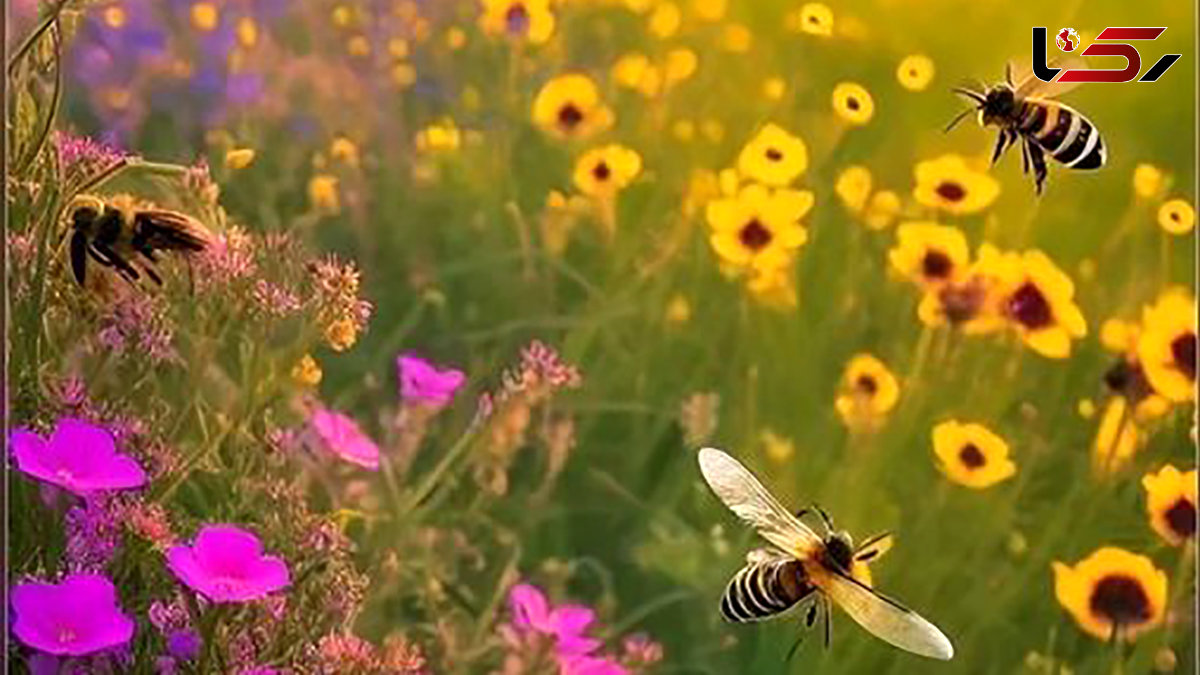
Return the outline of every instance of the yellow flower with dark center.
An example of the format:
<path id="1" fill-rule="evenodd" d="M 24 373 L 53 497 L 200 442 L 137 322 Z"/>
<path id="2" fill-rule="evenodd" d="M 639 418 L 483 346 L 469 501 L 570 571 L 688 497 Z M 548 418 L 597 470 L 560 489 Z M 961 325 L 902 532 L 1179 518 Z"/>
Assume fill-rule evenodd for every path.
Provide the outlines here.
<path id="1" fill-rule="evenodd" d="M 1167 599 L 1167 576 L 1148 558 L 1116 547 L 1102 547 L 1072 567 L 1057 561 L 1052 564 L 1057 600 L 1072 616 L 1083 631 L 1101 640 L 1121 639 L 1129 640 L 1159 624 L 1163 620 Z"/>
<path id="2" fill-rule="evenodd" d="M 936 425 L 932 434 L 934 452 L 939 461 L 938 466 L 951 481 L 973 489 L 985 489 L 1016 475 L 1016 466 L 1009 457 L 1009 448 L 1005 440 L 981 424 L 973 423 L 961 423 L 956 420 L 950 420 Z"/>
<path id="3" fill-rule="evenodd" d="M 1145 309 L 1137 347 L 1138 358 L 1149 382 L 1158 393 L 1174 402 L 1195 401 L 1196 395 L 1197 345 L 1196 299 L 1186 289 L 1174 288 L 1165 292 L 1154 305 Z"/>
<path id="4" fill-rule="evenodd" d="M 896 76 L 901 86 L 910 91 L 921 91 L 927 88 L 934 76 L 935 70 L 933 61 L 928 57 L 922 54 L 913 54 L 904 58 L 897 67 Z"/>
<path id="5" fill-rule="evenodd" d="M 874 105 L 873 100 L 869 92 L 859 84 L 851 82 L 843 82 L 836 85 L 832 94 L 832 103 L 834 111 L 840 118 L 854 125 L 866 124 L 872 117 L 874 112 Z"/>
<path id="6" fill-rule="evenodd" d="M 789 20 L 789 28 L 801 32 L 824 37 L 832 35 L 834 23 L 834 17 L 830 8 L 825 3 L 805 3 Z"/>
<path id="7" fill-rule="evenodd" d="M 873 430 L 898 402 L 900 391 L 899 382 L 882 361 L 870 354 L 860 353 L 852 358 L 845 369 L 835 402 L 835 408 L 846 425 L 852 429 L 861 430 Z"/>
<path id="8" fill-rule="evenodd" d="M 969 248 L 965 237 L 959 229 L 930 222 L 907 222 L 900 225 L 897 230 L 897 243 L 889 252 L 889 259 L 893 267 L 900 275 L 927 290 L 935 290 L 955 280 L 964 273 L 969 261 Z"/>
<path id="9" fill-rule="evenodd" d="M 622 145 L 612 144 L 590 150 L 580 157 L 576 164 L 573 177 L 575 185 L 585 194 L 593 197 L 610 198 L 626 186 L 640 173 L 642 166 L 641 156 L 635 151 Z"/>
<path id="10" fill-rule="evenodd" d="M 1118 396 L 1110 398 L 1103 413 L 1092 448 L 1093 466 L 1098 473 L 1105 474 L 1120 470 L 1137 451 L 1141 442 L 1141 434 L 1130 413 L 1127 400 L 1123 397 Z"/>
<path id="11" fill-rule="evenodd" d="M 711 229 L 710 244 L 722 261 L 736 268 L 759 272 L 772 271 L 785 266 L 790 262 L 795 251 L 807 241 L 807 232 L 799 221 L 811 209 L 814 200 L 811 192 L 782 189 L 772 191 L 758 184 L 751 184 L 741 188 L 736 197 L 713 200 L 706 207 L 706 217 Z"/>
<path id="12" fill-rule="evenodd" d="M 1147 509 L 1151 526 L 1161 537 L 1174 546 L 1179 546 L 1196 537 L 1197 519 L 1197 471 L 1193 469 L 1184 473 L 1170 465 L 1166 465 L 1156 473 L 1144 475 L 1142 485 L 1147 494 Z"/>
<path id="13" fill-rule="evenodd" d="M 483 0 L 483 11 L 479 19 L 480 28 L 485 34 L 527 41 L 533 44 L 541 44 L 547 42 L 553 34 L 555 26 L 555 18 L 550 8 L 550 0 Z"/>
<path id="14" fill-rule="evenodd" d="M 737 169 L 744 176 L 767 185 L 778 187 L 788 185 L 806 170 L 808 162 L 807 150 L 803 141 L 776 124 L 770 123 L 763 127 L 744 147 L 738 156 Z"/>
<path id="15" fill-rule="evenodd" d="M 846 168 L 839 174 L 835 184 L 835 192 L 846 207 L 853 212 L 858 212 L 864 209 L 870 196 L 872 187 L 872 179 L 871 172 L 866 167 L 854 165 Z"/>
<path id="16" fill-rule="evenodd" d="M 977 335 L 991 333 L 1004 328 L 1005 320 L 998 308 L 998 291 L 1004 271 L 1014 264 L 1015 254 L 1001 252 L 991 245 L 983 244 L 976 259 L 962 279 L 944 284 L 935 290 L 926 292 L 918 307 L 918 316 L 924 324 L 933 327 L 949 324 L 960 329 L 966 334 Z"/>
<path id="17" fill-rule="evenodd" d="M 1083 337 L 1086 333 L 1086 322 L 1074 299 L 1074 285 L 1070 278 L 1063 272 L 1041 251 L 1033 250 L 1018 256 L 1005 256 L 1007 263 L 1001 273 L 1002 287 L 999 293 L 1000 312 L 1007 318 L 1026 344 L 1041 355 L 1051 358 L 1067 358 L 1071 351 L 1071 340 Z"/>
<path id="18" fill-rule="evenodd" d="M 962 157 L 954 154 L 948 154 L 935 159 L 919 162 L 915 168 L 915 180 L 914 197 L 920 204 L 958 215 L 972 214 L 984 210 L 994 202 L 1000 191 L 1000 184 L 987 173 L 976 171 L 969 167 Z"/>
<path id="19" fill-rule="evenodd" d="M 613 112 L 603 103 L 595 83 L 586 75 L 573 73 L 556 77 L 547 82 L 538 93 L 533 104 L 532 115 L 534 122 L 547 132 L 561 138 L 584 138 L 608 128 L 613 122 Z"/>
<path id="20" fill-rule="evenodd" d="M 1181 235 L 1190 233 L 1195 225 L 1195 212 L 1193 208 L 1185 199 L 1173 199 L 1163 203 L 1158 212 L 1158 223 L 1163 230 L 1171 234 Z"/>
<path id="21" fill-rule="evenodd" d="M 1135 167 L 1132 180 L 1135 194 L 1139 197 L 1145 199 L 1154 199 L 1160 197 L 1166 188 L 1166 177 L 1163 171 L 1154 165 L 1142 162 Z"/>

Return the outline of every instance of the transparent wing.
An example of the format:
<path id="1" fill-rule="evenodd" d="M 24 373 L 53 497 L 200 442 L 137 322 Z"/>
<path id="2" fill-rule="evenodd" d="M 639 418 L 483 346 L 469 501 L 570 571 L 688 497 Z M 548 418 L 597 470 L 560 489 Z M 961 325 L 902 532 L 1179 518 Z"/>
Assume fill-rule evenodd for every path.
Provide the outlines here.
<path id="1" fill-rule="evenodd" d="M 871 538 L 865 541 L 855 550 L 854 561 L 864 563 L 873 562 L 886 553 L 892 548 L 894 541 L 894 537 L 889 533 L 882 533 Z"/>
<path id="2" fill-rule="evenodd" d="M 876 593 L 862 584 L 833 571 L 821 579 L 820 587 L 828 596 L 860 625 L 870 633 L 894 646 L 918 655 L 944 660 L 952 659 L 954 653 L 953 646 L 945 635 L 935 626 L 916 613 Z"/>
<path id="3" fill-rule="evenodd" d="M 803 558 L 821 544 L 820 538 L 779 503 L 743 465 L 723 451 L 713 448 L 704 448 L 699 451 L 698 459 L 701 471 L 707 483 L 724 504 L 740 518 L 754 527 L 767 541 L 788 554 Z"/>
<path id="4" fill-rule="evenodd" d="M 1014 59 L 1009 61 L 1006 72 L 1010 84 L 1014 89 L 1018 96 L 1025 97 L 1057 98 L 1075 89 L 1080 83 L 1074 82 L 1062 83 L 1057 80 L 1061 77 L 1061 71 L 1052 82 L 1045 82 L 1036 77 L 1033 73 L 1031 64 L 1026 61 Z M 1049 62 L 1048 66 L 1052 68 L 1059 68 L 1063 70 L 1086 68 L 1086 62 L 1077 55 L 1067 55 Z"/>

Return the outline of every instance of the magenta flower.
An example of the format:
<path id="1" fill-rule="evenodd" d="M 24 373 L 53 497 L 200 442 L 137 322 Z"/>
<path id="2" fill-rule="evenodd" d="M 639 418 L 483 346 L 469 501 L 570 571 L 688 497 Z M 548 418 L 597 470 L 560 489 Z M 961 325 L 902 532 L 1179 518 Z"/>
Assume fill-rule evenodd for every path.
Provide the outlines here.
<path id="1" fill-rule="evenodd" d="M 560 656 L 585 655 L 597 650 L 602 644 L 600 640 L 583 635 L 596 618 L 593 609 L 577 605 L 565 605 L 555 608 L 551 608 L 544 594 L 537 588 L 528 584 L 519 584 L 510 589 L 509 602 L 513 616 L 513 625 L 519 631 L 525 633 L 537 633 L 549 636 L 554 639 L 557 652 Z"/>
<path id="2" fill-rule="evenodd" d="M 310 424 L 314 432 L 327 449 L 347 461 L 371 470 L 379 469 L 380 451 L 376 443 L 362 431 L 356 422 L 347 415 L 322 407 L 317 407 L 310 416 Z"/>
<path id="3" fill-rule="evenodd" d="M 628 671 L 624 666 L 610 659 L 584 655 L 560 656 L 559 663 L 559 675 L 627 675 Z"/>
<path id="4" fill-rule="evenodd" d="M 13 608 L 16 618 L 13 630 L 17 638 L 24 644 L 39 651 L 55 655 L 81 656 L 112 648 L 129 642 L 134 633 L 134 620 L 120 610 L 117 601 L 116 589 L 108 578 L 99 574 L 82 573 L 69 575 L 59 584 L 36 582 L 18 584 L 12 591 Z"/>
<path id="5" fill-rule="evenodd" d="M 113 436 L 102 427 L 75 418 L 61 418 L 56 424 L 49 441 L 26 429 L 16 429 L 9 438 L 18 469 L 27 474 L 82 496 L 95 491 L 135 488 L 146 484 L 146 474 L 133 458 L 117 452 Z"/>
<path id="6" fill-rule="evenodd" d="M 440 406 L 448 405 L 456 393 L 465 383 L 466 377 L 464 373 L 455 369 L 440 370 L 430 362 L 410 353 L 405 353 L 396 358 L 402 398 L 407 401 L 425 403 Z"/>
<path id="7" fill-rule="evenodd" d="M 233 525 L 217 524 L 202 527 L 192 546 L 178 545 L 167 550 L 167 565 L 183 584 L 215 603 L 238 603 L 260 599 L 291 584 L 287 564 L 277 556 L 263 555 L 261 542 L 253 533 Z"/>

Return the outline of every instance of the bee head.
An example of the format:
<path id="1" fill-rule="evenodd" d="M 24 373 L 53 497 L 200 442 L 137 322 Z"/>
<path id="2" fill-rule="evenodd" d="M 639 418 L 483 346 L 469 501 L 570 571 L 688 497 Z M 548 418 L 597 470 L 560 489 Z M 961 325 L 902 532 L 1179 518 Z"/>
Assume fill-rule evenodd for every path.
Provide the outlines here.
<path id="1" fill-rule="evenodd" d="M 94 223 L 104 211 L 104 203 L 96 197 L 83 195 L 75 197 L 68 210 L 72 228 L 78 231 L 88 232 Z"/>
<path id="2" fill-rule="evenodd" d="M 851 536 L 844 530 L 830 534 L 825 541 L 826 554 L 835 567 L 843 571 L 848 571 L 852 563 L 854 549 Z"/>
<path id="3" fill-rule="evenodd" d="M 1011 88 L 1002 84 L 988 90 L 980 106 L 981 120 L 985 124 L 1004 119 L 1011 115 L 1015 102 L 1015 94 Z"/>

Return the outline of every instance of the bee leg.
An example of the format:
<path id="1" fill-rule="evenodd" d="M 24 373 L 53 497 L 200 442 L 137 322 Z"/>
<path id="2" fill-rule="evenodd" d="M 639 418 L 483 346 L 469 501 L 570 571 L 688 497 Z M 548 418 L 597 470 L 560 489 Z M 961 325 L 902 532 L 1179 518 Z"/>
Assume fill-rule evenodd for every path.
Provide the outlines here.
<path id="1" fill-rule="evenodd" d="M 1027 141 L 1029 155 L 1034 171 L 1036 192 L 1040 195 L 1043 191 L 1044 184 L 1048 173 L 1043 151 L 1031 141 Z"/>
<path id="2" fill-rule="evenodd" d="M 1030 164 L 1029 145 L 1028 141 L 1021 142 L 1023 173 L 1028 175 L 1030 168 Z"/>
<path id="3" fill-rule="evenodd" d="M 832 609 L 829 602 L 826 598 L 822 597 L 820 601 L 822 603 L 824 618 L 824 643 L 827 650 L 830 648 L 832 640 L 832 629 L 831 625 L 832 621 Z"/>
<path id="4" fill-rule="evenodd" d="M 142 271 L 146 273 L 156 285 L 162 286 L 163 282 L 160 276 L 156 272 L 152 266 L 148 265 L 142 265 L 141 267 Z"/>
<path id="5" fill-rule="evenodd" d="M 833 522 L 829 514 L 818 505 L 814 504 L 813 507 L 821 517 L 826 528 L 830 531 L 834 530 Z"/>
<path id="6" fill-rule="evenodd" d="M 100 242 L 94 242 L 93 247 L 100 255 L 108 259 L 110 265 L 118 270 L 123 276 L 132 281 L 138 280 L 140 276 L 136 269 L 134 268 L 118 254 L 105 244 Z"/>
<path id="7" fill-rule="evenodd" d="M 1011 140 L 1010 136 L 1008 131 L 1001 131 L 997 138 L 991 162 L 994 166 L 1001 156 Z"/>
<path id="8" fill-rule="evenodd" d="M 86 236 L 81 232 L 77 232 L 72 235 L 70 242 L 70 257 L 72 270 L 75 278 L 80 286 L 85 285 L 85 272 L 88 249 L 88 244 Z"/>

